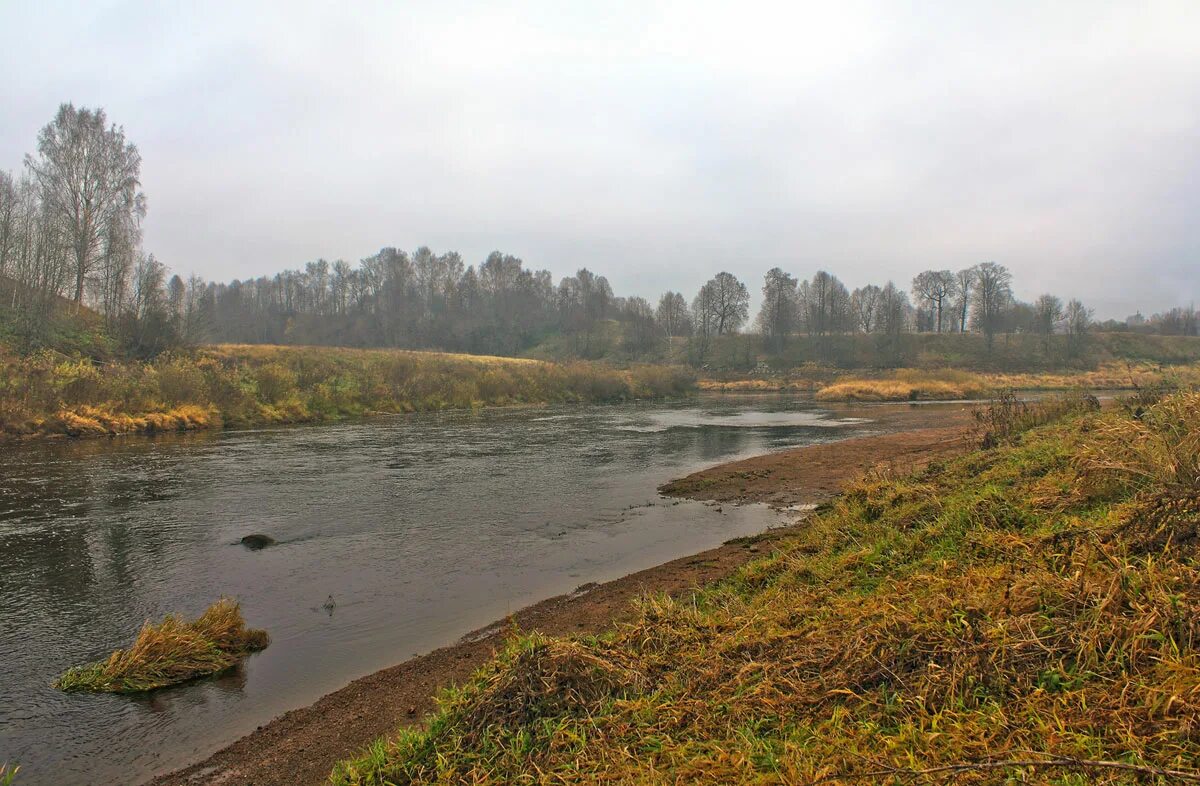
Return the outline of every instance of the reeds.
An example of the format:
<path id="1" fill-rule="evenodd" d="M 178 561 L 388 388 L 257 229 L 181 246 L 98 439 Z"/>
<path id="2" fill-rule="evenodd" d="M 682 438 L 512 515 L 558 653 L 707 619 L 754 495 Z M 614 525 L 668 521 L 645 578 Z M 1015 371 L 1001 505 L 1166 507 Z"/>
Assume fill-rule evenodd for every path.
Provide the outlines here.
<path id="1" fill-rule="evenodd" d="M 250 654 L 265 648 L 270 641 L 266 631 L 247 628 L 238 603 L 227 597 L 214 603 L 198 618 L 189 622 L 176 615 L 167 615 L 160 624 L 145 623 L 132 646 L 115 652 L 105 660 L 69 669 L 54 684 L 63 691 L 90 691 L 123 693 L 147 691 L 223 671 Z"/>
<path id="2" fill-rule="evenodd" d="M 633 621 L 593 639 L 521 638 L 465 685 L 446 693 L 426 726 L 378 742 L 333 772 L 334 784 L 680 783 L 703 784 L 923 783 L 1162 784 L 1200 781 L 1200 568 L 1194 560 L 1195 542 L 1143 549 L 1130 525 L 1148 496 L 1182 483 L 1189 470 L 1176 459 L 1131 459 L 1137 439 L 1184 444 L 1200 430 L 1196 393 L 1164 398 L 1165 409 L 1135 421 L 1131 412 L 1082 405 L 984 450 L 910 476 L 871 473 L 774 550 L 725 581 L 680 599 L 652 595 L 639 604 Z M 1169 531 L 1183 530 L 1195 511 L 1170 506 L 1157 513 Z M 1135 463 L 1131 472 L 1078 458 L 1093 454 Z M 1095 485 L 1091 475 L 1111 470 L 1137 482 Z"/>

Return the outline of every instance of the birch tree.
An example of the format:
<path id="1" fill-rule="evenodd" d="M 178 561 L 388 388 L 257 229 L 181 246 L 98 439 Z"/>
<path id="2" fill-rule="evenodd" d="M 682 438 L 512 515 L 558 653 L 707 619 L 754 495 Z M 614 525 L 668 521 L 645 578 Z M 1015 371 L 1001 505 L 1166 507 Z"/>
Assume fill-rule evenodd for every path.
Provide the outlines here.
<path id="1" fill-rule="evenodd" d="M 123 128 L 108 124 L 103 109 L 76 108 L 71 104 L 62 104 L 52 122 L 38 133 L 38 157 L 26 156 L 25 163 L 39 187 L 42 200 L 51 218 L 60 224 L 72 256 L 74 279 L 74 303 L 82 303 L 85 280 L 97 262 L 107 233 L 141 218 L 145 212 L 145 199 L 140 190 L 140 154 L 133 144 L 126 141 Z"/>

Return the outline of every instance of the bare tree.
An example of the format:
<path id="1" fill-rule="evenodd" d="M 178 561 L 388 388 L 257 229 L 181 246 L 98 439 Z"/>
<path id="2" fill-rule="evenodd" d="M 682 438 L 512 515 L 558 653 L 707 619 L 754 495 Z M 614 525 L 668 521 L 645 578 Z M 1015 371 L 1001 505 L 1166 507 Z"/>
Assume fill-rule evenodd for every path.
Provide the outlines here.
<path id="1" fill-rule="evenodd" d="M 1063 316 L 1063 304 L 1059 298 L 1050 294 L 1043 294 L 1033 303 L 1034 321 L 1034 330 L 1043 337 L 1045 352 L 1050 353 L 1052 337 L 1056 326 Z"/>
<path id="2" fill-rule="evenodd" d="M 917 275 L 912 282 L 912 290 L 914 297 L 919 303 L 924 302 L 928 304 L 931 311 L 935 316 L 936 332 L 942 332 L 943 322 L 943 307 L 953 295 L 956 283 L 955 274 L 948 270 L 935 271 L 930 269 Z"/>
<path id="3" fill-rule="evenodd" d="M 1081 351 L 1092 323 L 1092 310 L 1085 307 L 1079 299 L 1071 299 L 1067 304 L 1064 314 L 1065 329 L 1067 338 L 1068 351 L 1073 357 Z"/>
<path id="4" fill-rule="evenodd" d="M 10 264 L 13 258 L 17 243 L 18 213 L 18 193 L 15 181 L 9 172 L 0 171 L 0 277 L 8 277 Z"/>
<path id="5" fill-rule="evenodd" d="M 669 290 L 660 297 L 656 312 L 656 318 L 659 325 L 669 337 L 688 336 L 691 332 L 691 318 L 687 304 L 682 294 Z"/>
<path id="6" fill-rule="evenodd" d="M 799 286 L 798 290 L 807 332 L 811 335 L 820 336 L 841 331 L 849 321 L 850 295 L 845 286 L 834 276 L 825 271 L 818 271 L 809 282 L 804 282 Z"/>
<path id="7" fill-rule="evenodd" d="M 1007 268 L 994 262 L 986 262 L 975 266 L 974 310 L 972 316 L 975 325 L 985 336 L 989 352 L 992 347 L 995 333 L 1002 329 L 1004 317 L 1012 299 L 1011 286 L 1011 275 Z"/>
<path id="8" fill-rule="evenodd" d="M 881 288 L 875 285 L 867 285 L 854 290 L 850 297 L 851 311 L 858 329 L 865 333 L 870 333 L 876 328 L 881 298 Z"/>
<path id="9" fill-rule="evenodd" d="M 638 297 L 631 297 L 624 301 L 623 316 L 627 327 L 623 340 L 624 347 L 635 355 L 646 353 L 654 347 L 657 331 L 654 310 L 644 298 Z"/>
<path id="10" fill-rule="evenodd" d="M 797 296 L 797 280 L 777 267 L 766 273 L 762 291 L 764 300 L 757 318 L 758 325 L 764 340 L 778 350 L 782 348 L 787 339 L 795 330 L 798 315 Z"/>
<path id="11" fill-rule="evenodd" d="M 749 297 L 747 287 L 730 273 L 722 271 L 704 285 L 697 300 L 700 307 L 693 308 L 695 318 L 699 320 L 704 319 L 711 334 L 720 335 L 736 332 L 745 322 L 748 316 Z"/>
<path id="12" fill-rule="evenodd" d="M 878 325 L 878 331 L 894 338 L 904 332 L 908 324 L 912 308 L 905 292 L 889 281 L 880 291 L 879 296 Z"/>
<path id="13" fill-rule="evenodd" d="M 961 270 L 954 274 L 954 282 L 952 296 L 958 316 L 958 332 L 966 333 L 969 310 L 977 278 L 975 267 L 969 267 Z"/>
<path id="14" fill-rule="evenodd" d="M 126 141 L 123 129 L 115 125 L 108 127 L 104 110 L 77 109 L 71 104 L 62 104 L 53 122 L 42 128 L 38 138 L 38 157 L 26 156 L 25 164 L 39 185 L 42 199 L 53 219 L 61 224 L 73 255 L 75 283 L 74 302 L 82 303 L 85 280 L 96 261 L 106 234 L 139 219 L 145 213 L 145 200 L 140 191 L 140 155 L 134 145 Z"/>

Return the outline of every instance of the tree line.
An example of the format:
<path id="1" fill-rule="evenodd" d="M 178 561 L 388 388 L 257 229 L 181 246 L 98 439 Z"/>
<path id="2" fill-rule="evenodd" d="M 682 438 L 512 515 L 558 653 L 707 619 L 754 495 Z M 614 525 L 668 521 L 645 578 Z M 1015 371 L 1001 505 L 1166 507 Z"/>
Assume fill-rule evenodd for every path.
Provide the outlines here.
<path id="1" fill-rule="evenodd" d="M 407 347 L 512 355 L 547 341 L 558 341 L 560 351 L 582 357 L 600 357 L 619 351 L 633 357 L 660 356 L 665 346 L 685 346 L 691 361 L 705 362 L 717 337 L 738 333 L 749 324 L 749 289 L 735 275 L 722 271 L 704 284 L 690 301 L 681 292 L 667 291 L 653 304 L 640 296 L 617 297 L 606 278 L 585 268 L 556 281 L 549 271 L 531 269 L 520 258 L 496 250 L 476 265 L 467 263 L 458 252 L 387 247 L 355 264 L 321 259 L 274 275 L 225 283 L 175 275 L 142 247 L 141 226 L 148 206 L 140 184 L 141 157 L 120 126 L 110 125 L 103 111 L 64 105 L 38 136 L 36 154 L 26 156 L 19 178 L 0 171 L 0 284 L 19 333 L 33 340 L 45 329 L 55 308 L 92 308 L 131 355 L 148 356 L 170 348 L 210 341 Z M 802 280 L 777 267 L 764 274 L 761 307 L 753 323 L 768 350 L 782 351 L 794 336 L 875 335 L 883 342 L 907 332 L 978 332 L 990 348 L 996 335 L 1020 332 L 1042 335 L 1049 348 L 1052 336 L 1063 334 L 1068 354 L 1076 352 L 1092 323 L 1091 311 L 1078 300 L 1046 294 L 1027 304 L 1013 296 L 1011 273 L 1002 265 L 987 261 L 958 270 L 927 270 L 916 275 L 907 289 L 890 282 L 851 289 L 826 270 Z M 1195 313 L 1175 311 L 1136 326 L 1196 334 Z"/>

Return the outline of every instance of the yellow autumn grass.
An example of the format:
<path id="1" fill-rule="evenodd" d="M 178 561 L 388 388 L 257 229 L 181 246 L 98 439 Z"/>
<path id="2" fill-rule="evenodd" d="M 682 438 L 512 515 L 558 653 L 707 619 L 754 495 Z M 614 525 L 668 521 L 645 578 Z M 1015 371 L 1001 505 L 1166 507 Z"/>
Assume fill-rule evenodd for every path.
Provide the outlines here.
<path id="1" fill-rule="evenodd" d="M 1200 383 L 1200 365 L 1168 366 L 1144 363 L 1108 362 L 1093 370 L 1057 373 L 976 373 L 947 369 L 903 369 L 876 377 L 863 377 L 843 379 L 821 387 L 815 392 L 815 399 L 823 401 L 889 401 L 975 399 L 988 397 L 1000 390 L 1054 391 L 1075 389 L 1122 390 L 1161 386 L 1177 387 Z"/>
<path id="2" fill-rule="evenodd" d="M 446 690 L 423 727 L 397 730 L 334 768 L 335 786 L 446 784 L 679 784 L 745 786 L 804 784 L 1156 784 L 1200 782 L 1200 570 L 1195 561 L 1197 501 L 1187 463 L 1181 476 L 1163 451 L 1178 429 L 1200 433 L 1200 402 L 1171 397 L 1136 408 L 1056 407 L 1061 420 L 1010 432 L 985 449 L 911 475 L 873 471 L 729 579 L 678 598 L 655 595 L 639 601 L 628 621 L 599 637 L 518 636 L 464 685 Z M 1130 455 L 1130 440 L 1160 444 L 1144 457 Z M 1124 483 L 1093 483 L 1093 475 L 1112 473 Z"/>
<path id="3" fill-rule="evenodd" d="M 60 690 L 127 693 L 145 691 L 174 684 L 225 670 L 250 654 L 268 646 L 269 638 L 265 631 L 247 628 L 238 603 L 230 598 L 223 598 L 210 606 L 200 617 L 189 622 L 176 615 L 168 615 L 159 624 L 145 623 L 134 642 L 128 649 L 118 650 L 105 660 L 69 669 L 55 683 Z"/>
<path id="4" fill-rule="evenodd" d="M 80 437 L 333 420 L 375 413 L 395 413 L 516 404 L 610 401 L 684 395 L 695 388 L 692 373 L 679 367 L 636 365 L 625 368 L 582 362 L 560 364 L 535 360 L 429 352 L 259 345 L 216 345 L 187 355 L 165 356 L 151 362 L 128 361 L 99 364 L 46 351 L 23 357 L 0 354 L 0 438 L 56 433 Z"/>

